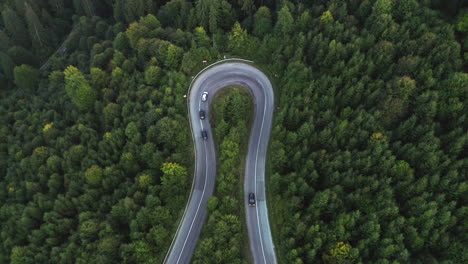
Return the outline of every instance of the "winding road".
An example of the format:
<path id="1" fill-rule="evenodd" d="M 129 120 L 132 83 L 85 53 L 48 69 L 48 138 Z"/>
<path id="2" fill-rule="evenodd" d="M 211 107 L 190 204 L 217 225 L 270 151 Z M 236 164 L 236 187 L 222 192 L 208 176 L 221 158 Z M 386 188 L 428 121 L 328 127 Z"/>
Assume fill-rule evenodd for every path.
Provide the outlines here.
<path id="1" fill-rule="evenodd" d="M 182 219 L 165 259 L 163 263 L 172 264 L 189 264 L 207 215 L 207 201 L 212 196 L 215 184 L 216 166 L 215 148 L 209 118 L 209 108 L 215 93 L 226 86 L 235 85 L 249 89 L 254 98 L 255 109 L 246 162 L 244 185 L 245 198 L 244 203 L 251 251 L 255 264 L 273 264 L 277 263 L 268 217 L 265 190 L 265 165 L 266 155 L 272 123 L 274 100 L 274 94 L 271 83 L 264 73 L 251 65 L 240 60 L 224 60 L 207 67 L 196 76 L 190 85 L 188 102 L 192 135 L 195 146 L 195 175 L 189 200 Z M 256 194 L 256 207 L 249 207 L 247 196 L 251 192 Z M 200 101 L 203 92 L 208 92 L 208 100 L 204 102 Z M 199 115 L 199 110 L 204 110 L 207 118 L 200 120 Z M 208 134 L 208 139 L 204 140 L 201 135 L 201 130 L 206 130 Z"/>

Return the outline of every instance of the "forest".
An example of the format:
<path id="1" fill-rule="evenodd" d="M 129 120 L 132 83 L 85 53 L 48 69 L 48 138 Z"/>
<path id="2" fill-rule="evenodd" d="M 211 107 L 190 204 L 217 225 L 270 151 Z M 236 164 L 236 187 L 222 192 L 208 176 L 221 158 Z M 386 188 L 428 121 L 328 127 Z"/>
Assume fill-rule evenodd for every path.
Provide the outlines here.
<path id="1" fill-rule="evenodd" d="M 267 162 L 267 190 L 270 219 L 278 261 L 282 264 L 329 264 L 372 263 L 457 264 L 468 263 L 468 182 L 467 178 L 468 4 L 462 0 L 103 0 L 0 0 L 0 263 L 24 264 L 41 263 L 85 264 L 124 263 L 162 263 L 183 213 L 192 184 L 194 157 L 185 95 L 193 76 L 208 64 L 226 57 L 249 59 L 271 79 L 275 90 L 275 112 Z M 250 122 L 243 117 L 253 112 L 247 95 L 235 89 L 215 100 L 213 117 L 219 165 L 215 193 L 208 205 L 209 214 L 192 260 L 194 264 L 226 263 L 243 264 L 250 261 L 242 204 L 243 161 Z"/>

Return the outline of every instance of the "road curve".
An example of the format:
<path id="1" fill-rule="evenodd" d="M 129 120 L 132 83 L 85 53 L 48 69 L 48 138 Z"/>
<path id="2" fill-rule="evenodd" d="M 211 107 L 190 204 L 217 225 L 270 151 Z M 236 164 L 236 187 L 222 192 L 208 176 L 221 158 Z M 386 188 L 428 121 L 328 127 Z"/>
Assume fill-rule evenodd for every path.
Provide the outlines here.
<path id="1" fill-rule="evenodd" d="M 216 172 L 216 165 L 215 148 L 213 140 L 213 133 L 209 121 L 209 107 L 216 92 L 225 87 L 231 85 L 242 86 L 250 90 L 254 100 L 255 109 L 246 162 L 244 185 L 244 204 L 249 235 L 250 246 L 255 264 L 277 264 L 268 217 L 265 190 L 265 160 L 272 122 L 274 99 L 274 94 L 271 83 L 267 77 L 261 71 L 249 64 L 231 60 L 226 60 L 216 65 L 206 68 L 196 76 L 189 89 L 188 102 L 192 134 L 195 147 L 195 175 L 189 200 L 182 219 L 165 259 L 163 263 L 172 264 L 188 264 L 191 258 L 207 215 L 207 201 L 213 194 Z M 257 207 L 249 207 L 247 195 L 252 192 L 256 193 Z M 208 92 L 208 99 L 205 103 L 201 101 L 202 92 Z M 205 111 L 206 119 L 200 121 L 199 114 L 200 109 Z M 206 130 L 209 138 L 205 141 L 201 136 L 201 130 Z"/>

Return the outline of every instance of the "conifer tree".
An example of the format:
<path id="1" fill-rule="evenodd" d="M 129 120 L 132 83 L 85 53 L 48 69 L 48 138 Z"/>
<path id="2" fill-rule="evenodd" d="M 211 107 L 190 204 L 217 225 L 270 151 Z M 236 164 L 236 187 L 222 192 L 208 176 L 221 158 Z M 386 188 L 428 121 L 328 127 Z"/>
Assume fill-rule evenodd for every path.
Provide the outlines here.
<path id="1" fill-rule="evenodd" d="M 129 23 L 136 21 L 140 17 L 144 15 L 146 10 L 145 5 L 142 0 L 124 0 L 123 3 L 124 8 L 123 9 L 123 13 L 126 20 Z"/>
<path id="2" fill-rule="evenodd" d="M 91 17 L 95 15 L 95 10 L 93 2 L 90 0 L 81 0 L 81 4 L 83 8 L 83 9 L 87 16 Z"/>
<path id="3" fill-rule="evenodd" d="M 217 29 L 218 25 L 219 13 L 220 6 L 219 5 L 219 0 L 213 0 L 211 3 L 209 11 L 209 29 L 211 33 L 215 33 Z"/>
<path id="4" fill-rule="evenodd" d="M 75 104 L 80 110 L 90 110 L 93 106 L 97 96 L 97 92 L 90 86 L 88 82 L 84 76 L 76 67 L 72 66 L 68 66 L 64 71 L 65 77 L 65 87 L 67 94 L 72 100 Z"/>
<path id="5" fill-rule="evenodd" d="M 209 27 L 209 21 L 212 1 L 217 1 L 215 0 L 197 0 L 196 5 L 196 13 L 198 21 L 198 22 L 203 28 L 208 29 Z"/>
<path id="6" fill-rule="evenodd" d="M 0 49 L 5 50 L 6 50 L 11 46 L 10 39 L 7 35 L 3 30 L 0 30 Z"/>
<path id="7" fill-rule="evenodd" d="M 52 8 L 55 13 L 55 14 L 59 15 L 63 15 L 64 9 L 64 0 L 49 0 L 49 4 Z"/>
<path id="8" fill-rule="evenodd" d="M 278 16 L 278 20 L 276 26 L 277 30 L 283 34 L 288 34 L 292 32 L 293 30 L 294 24 L 294 20 L 290 11 L 288 7 L 286 6 L 285 6 L 279 11 Z"/>
<path id="9" fill-rule="evenodd" d="M 15 67 L 14 70 L 14 75 L 15 83 L 19 89 L 20 88 L 25 89 L 32 90 L 37 86 L 38 82 L 38 71 L 35 69 L 27 65 L 23 64 L 23 65 Z"/>
<path id="10" fill-rule="evenodd" d="M 48 41 L 47 40 L 47 34 L 41 22 L 35 12 L 31 7 L 30 5 L 26 4 L 25 3 L 26 11 L 26 18 L 30 36 L 32 41 L 33 46 L 36 48 L 40 48 L 46 46 L 47 46 Z"/>
<path id="11" fill-rule="evenodd" d="M 28 34 L 26 27 L 24 23 L 18 15 L 10 8 L 6 8 L 6 9 L 2 11 L 2 17 L 7 31 L 13 40 L 14 44 L 19 45 L 27 48 L 30 44 Z"/>
<path id="12" fill-rule="evenodd" d="M 5 53 L 0 51 L 0 70 L 1 68 L 4 74 L 7 79 L 12 80 L 13 78 L 13 73 L 14 63 L 10 57 Z"/>

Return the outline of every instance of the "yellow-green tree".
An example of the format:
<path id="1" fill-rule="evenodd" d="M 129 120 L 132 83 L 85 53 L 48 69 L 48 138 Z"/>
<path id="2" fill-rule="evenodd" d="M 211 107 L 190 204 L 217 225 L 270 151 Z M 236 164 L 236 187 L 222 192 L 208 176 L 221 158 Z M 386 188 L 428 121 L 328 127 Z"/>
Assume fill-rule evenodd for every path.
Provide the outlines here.
<path id="1" fill-rule="evenodd" d="M 228 48 L 237 54 L 241 54 L 248 48 L 249 44 L 249 40 L 248 35 L 246 30 L 242 28 L 239 22 L 236 22 L 233 27 L 231 32 L 229 35 L 228 40 Z"/>
<path id="2" fill-rule="evenodd" d="M 320 18 L 320 23 L 325 24 L 329 24 L 333 22 L 334 20 L 332 13 L 328 10 L 324 12 L 323 12 L 322 16 Z"/>
<path id="3" fill-rule="evenodd" d="M 91 110 L 97 97 L 97 92 L 91 87 L 83 74 L 75 67 L 70 65 L 66 68 L 64 72 L 65 76 L 65 87 L 67 94 L 71 99 L 76 106 L 81 110 Z"/>
<path id="4" fill-rule="evenodd" d="M 145 72 L 145 81 L 147 85 L 153 85 L 153 86 L 158 84 L 160 79 L 161 73 L 161 69 L 157 66 L 150 66 Z"/>
<path id="5" fill-rule="evenodd" d="M 164 163 L 161 169 L 164 175 L 161 178 L 161 184 L 163 187 L 161 192 L 161 196 L 164 200 L 169 201 L 173 197 L 183 195 L 187 184 L 187 172 L 186 168 L 176 163 L 169 162 L 171 163 Z"/>
<path id="6" fill-rule="evenodd" d="M 352 248 L 352 246 L 348 243 L 343 242 L 339 242 L 332 246 L 328 253 L 323 256 L 323 260 L 327 263 L 332 264 L 350 264 L 354 262 L 353 259 L 357 258 L 357 250 Z"/>
<path id="7" fill-rule="evenodd" d="M 85 174 L 86 180 L 89 184 L 94 185 L 99 185 L 101 182 L 103 173 L 102 169 L 98 166 L 97 165 L 93 165 L 93 166 L 86 170 Z"/>

